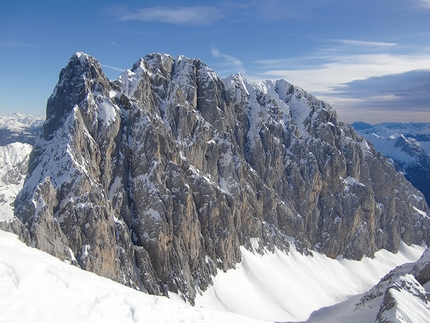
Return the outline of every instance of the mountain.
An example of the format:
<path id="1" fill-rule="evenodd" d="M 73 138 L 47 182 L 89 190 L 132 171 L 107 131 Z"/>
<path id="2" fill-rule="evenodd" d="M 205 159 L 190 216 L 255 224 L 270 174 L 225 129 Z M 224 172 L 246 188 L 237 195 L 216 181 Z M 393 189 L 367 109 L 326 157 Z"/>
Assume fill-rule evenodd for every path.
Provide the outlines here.
<path id="1" fill-rule="evenodd" d="M 322 254 L 332 259 L 339 257 L 356 260 L 373 256 L 380 248 L 396 253 L 402 243 L 419 245 L 430 240 L 428 208 L 422 195 L 384 158 L 350 126 L 338 121 L 336 113 L 328 104 L 284 80 L 259 82 L 251 82 L 238 74 L 223 80 L 200 60 L 163 54 L 151 54 L 139 60 L 113 83 L 106 77 L 96 59 L 84 53 L 76 53 L 60 74 L 59 81 L 47 103 L 47 116 L 30 156 L 27 179 L 15 202 L 15 218 L 6 225 L 31 245 L 72 264 L 130 287 L 157 295 L 176 293 L 193 305 L 198 294 L 212 286 L 216 274 L 236 267 L 243 259 L 243 249 L 261 253 L 280 251 L 293 254 L 293 249 L 305 255 Z"/>
<path id="2" fill-rule="evenodd" d="M 41 129 L 45 118 L 42 116 L 34 116 L 26 114 L 14 113 L 15 114 L 4 116 L 0 116 L 0 146 L 5 146 L 9 144 L 17 142 L 24 143 L 32 145 L 36 136 Z"/>
<path id="3" fill-rule="evenodd" d="M 23 186 L 28 167 L 29 156 L 32 149 L 32 146 L 28 144 L 16 142 L 17 143 L 12 143 L 5 146 L 0 146 L 0 221 L 11 219 L 14 215 L 14 210 L 13 206 L 16 196 Z"/>
<path id="4" fill-rule="evenodd" d="M 423 193 L 428 204 L 430 200 L 430 187 L 428 183 L 430 182 L 430 123 L 384 123 L 373 125 L 368 125 L 363 128 L 363 123 L 352 123 L 358 133 L 373 143 L 376 149 L 389 159 L 398 171 L 402 172 L 407 179 L 418 189 Z"/>
<path id="5" fill-rule="evenodd" d="M 24 180 L 27 173 L 29 157 L 37 133 L 41 130 L 44 119 L 44 117 L 16 113 L 8 116 L 0 116 L 0 221 L 8 220 L 13 218 L 14 210 L 13 205 L 16 196 L 23 186 Z"/>

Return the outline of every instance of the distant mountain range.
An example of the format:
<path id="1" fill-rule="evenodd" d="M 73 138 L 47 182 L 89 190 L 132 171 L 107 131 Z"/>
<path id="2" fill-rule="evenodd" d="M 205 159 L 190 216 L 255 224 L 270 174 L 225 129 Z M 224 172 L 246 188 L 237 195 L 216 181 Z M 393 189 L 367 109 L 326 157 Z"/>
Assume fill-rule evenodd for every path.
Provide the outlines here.
<path id="1" fill-rule="evenodd" d="M 28 163 L 30 155 L 34 142 L 36 136 L 41 130 L 45 117 L 28 115 L 26 114 L 15 113 L 15 114 L 4 116 L 0 116 L 0 221 L 13 218 L 13 204 L 16 196 L 21 189 L 28 169 Z"/>
<path id="2" fill-rule="evenodd" d="M 395 167 L 398 171 L 402 172 L 409 181 L 424 194 L 428 204 L 430 203 L 430 123 L 383 123 L 372 125 L 362 122 L 357 122 L 352 124 L 358 133 L 374 144 L 375 149 L 383 154 Z"/>
<path id="3" fill-rule="evenodd" d="M 35 137 L 40 131 L 44 121 L 46 117 L 42 116 L 36 116 L 25 114 L 17 113 L 12 114 L 4 116 L 0 116 L 0 146 L 4 146 L 8 144 L 16 142 L 25 143 L 32 145 L 34 142 Z"/>

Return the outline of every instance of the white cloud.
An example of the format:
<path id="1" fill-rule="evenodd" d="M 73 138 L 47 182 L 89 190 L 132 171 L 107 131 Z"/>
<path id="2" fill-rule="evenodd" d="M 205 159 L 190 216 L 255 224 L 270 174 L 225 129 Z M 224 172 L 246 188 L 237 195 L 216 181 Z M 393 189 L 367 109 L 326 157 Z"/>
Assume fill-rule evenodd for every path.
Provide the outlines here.
<path id="1" fill-rule="evenodd" d="M 420 120 L 430 122 L 430 113 L 423 111 L 422 95 L 414 94 L 406 98 L 399 96 L 397 92 L 390 93 L 389 91 L 378 93 L 381 88 L 386 86 L 386 81 L 390 80 L 386 76 L 404 73 L 416 70 L 430 69 L 430 56 L 428 51 L 424 51 L 418 54 L 410 54 L 396 55 L 392 53 L 358 54 L 352 55 L 343 54 L 338 56 L 316 56 L 293 60 L 277 60 L 259 61 L 260 69 L 267 70 L 260 74 L 260 79 L 286 79 L 294 85 L 299 86 L 331 104 L 338 112 L 341 119 L 348 122 L 363 120 L 369 122 L 383 121 L 385 115 L 385 121 L 399 121 L 403 113 L 403 122 Z M 364 91 L 358 94 L 352 92 L 351 84 L 346 84 L 359 80 L 368 84 L 373 77 L 382 77 L 381 82 L 374 85 L 375 89 L 367 88 L 368 92 Z M 401 80 L 395 84 L 403 88 L 409 83 Z M 282 66 L 294 66 L 294 68 L 279 68 Z M 390 112 L 396 109 L 401 109 L 396 111 L 396 116 Z M 405 114 L 405 107 L 409 109 Z M 428 104 L 424 110 L 428 109 Z M 425 82 L 421 84 L 429 84 Z"/>
<path id="2" fill-rule="evenodd" d="M 212 47 L 211 52 L 211 53 L 214 58 L 221 59 L 223 60 L 223 64 L 222 62 L 223 67 L 233 71 L 231 72 L 234 73 L 239 72 L 244 73 L 245 70 L 242 61 L 232 56 L 225 54 L 220 53 L 218 49 L 216 47 Z"/>
<path id="3" fill-rule="evenodd" d="M 284 78 L 288 80 L 292 83 L 312 92 L 331 93 L 333 87 L 356 80 L 365 79 L 376 76 L 380 76 L 399 73 L 403 73 L 408 71 L 421 69 L 430 66 L 430 56 L 424 52 L 422 55 L 409 55 L 375 54 L 348 55 L 336 57 L 332 57 L 323 64 L 315 66 L 304 66 L 298 69 L 277 69 L 269 70 L 263 73 L 264 78 Z M 279 61 L 273 60 L 266 62 L 273 65 L 279 64 Z M 260 61 L 260 63 L 265 63 L 265 61 Z"/>
<path id="4" fill-rule="evenodd" d="M 430 9 L 430 0 L 418 0 L 419 4 L 423 7 L 428 8 Z"/>
<path id="5" fill-rule="evenodd" d="M 109 65 L 103 64 L 100 65 L 103 67 L 108 68 L 116 71 L 123 72 L 126 70 L 121 68 L 120 68 Z"/>
<path id="6" fill-rule="evenodd" d="M 396 46 L 399 44 L 395 43 L 385 42 L 363 41 L 346 39 L 336 39 L 332 41 L 341 43 L 347 45 L 361 46 L 372 47 L 389 47 Z"/>
<path id="7" fill-rule="evenodd" d="M 134 13 L 128 12 L 123 13 L 119 18 L 119 20 L 127 21 L 128 20 L 138 20 L 146 22 L 155 21 L 180 25 L 209 25 L 222 18 L 223 16 L 222 12 L 214 6 L 209 6 L 179 7 L 181 6 L 173 7 L 158 6 L 154 7 L 141 9 Z"/>

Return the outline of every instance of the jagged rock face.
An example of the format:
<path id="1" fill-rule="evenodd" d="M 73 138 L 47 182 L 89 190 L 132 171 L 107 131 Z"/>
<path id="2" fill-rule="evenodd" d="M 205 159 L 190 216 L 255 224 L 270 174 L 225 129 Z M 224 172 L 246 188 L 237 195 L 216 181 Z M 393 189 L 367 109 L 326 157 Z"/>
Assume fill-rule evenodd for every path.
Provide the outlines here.
<path id="1" fill-rule="evenodd" d="M 423 286 L 430 281 L 430 249 L 427 249 L 417 262 L 405 264 L 394 269 L 380 280 L 381 281 L 364 295 L 356 306 L 355 310 L 358 311 L 364 308 L 368 310 L 379 305 L 379 310 L 376 317 L 376 322 L 381 323 L 408 322 L 427 322 L 430 315 L 430 295 Z"/>
<path id="2" fill-rule="evenodd" d="M 414 276 L 407 274 L 407 275 L 399 277 L 386 291 L 376 319 L 376 323 L 419 322 L 428 322 L 430 311 L 430 296 L 423 287 L 415 280 Z"/>
<path id="3" fill-rule="evenodd" d="M 108 81 L 96 59 L 78 52 L 61 73 L 59 82 L 48 102 L 46 121 L 31 156 L 28 179 L 16 202 L 15 213 L 28 228 L 34 245 L 83 268 L 154 294 L 164 294 L 168 291 L 178 292 L 192 302 L 198 289 L 206 289 L 217 269 L 227 270 L 241 260 L 240 246 L 250 246 L 250 238 L 258 238 L 262 247 L 288 249 L 286 239 L 291 235 L 303 251 L 314 249 L 333 257 L 341 255 L 357 260 L 383 247 L 396 252 L 401 238 L 407 243 L 429 242 L 427 208 L 423 197 L 381 156 L 349 126 L 338 121 L 335 111 L 327 104 L 285 81 L 252 83 L 238 75 L 222 80 L 200 60 L 153 53 L 140 60 L 114 82 Z"/>

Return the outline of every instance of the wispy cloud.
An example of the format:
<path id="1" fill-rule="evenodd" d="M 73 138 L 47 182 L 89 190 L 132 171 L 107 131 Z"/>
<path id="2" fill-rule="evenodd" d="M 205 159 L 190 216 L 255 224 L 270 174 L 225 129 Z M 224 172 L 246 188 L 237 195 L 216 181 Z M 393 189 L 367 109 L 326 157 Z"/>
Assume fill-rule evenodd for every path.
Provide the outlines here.
<path id="1" fill-rule="evenodd" d="M 108 65 L 104 64 L 101 64 L 102 67 L 108 68 L 116 71 L 123 72 L 127 69 L 124 69 Z"/>
<path id="2" fill-rule="evenodd" d="M 350 55 L 337 57 L 332 57 L 331 61 L 317 66 L 308 66 L 303 69 L 284 69 L 270 70 L 263 73 L 264 76 L 270 78 L 285 78 L 289 80 L 293 83 L 311 91 L 325 93 L 332 93 L 334 88 L 342 84 L 361 79 L 366 79 L 372 77 L 400 73 L 420 69 L 424 66 L 430 66 L 430 56 L 425 54 L 421 55 L 403 55 L 381 54 Z"/>
<path id="3" fill-rule="evenodd" d="M 422 7 L 430 9 L 430 0 L 418 0 L 419 5 Z"/>
<path id="4" fill-rule="evenodd" d="M 333 105 L 340 105 L 342 111 L 357 111 L 357 106 L 362 113 L 379 111 L 379 113 L 386 111 L 390 113 L 390 118 L 392 118 L 392 114 L 398 112 L 403 112 L 403 121 L 410 116 L 411 113 L 416 115 L 421 114 L 420 118 L 414 120 L 430 121 L 430 111 L 429 107 L 430 97 L 430 70 L 416 70 L 398 74 L 394 74 L 377 77 L 373 77 L 363 80 L 356 80 L 338 87 L 336 95 L 337 102 Z"/>
<path id="5" fill-rule="evenodd" d="M 260 79 L 276 79 L 283 78 L 288 80 L 293 84 L 301 87 L 333 105 L 337 109 L 342 120 L 349 122 L 357 121 L 359 110 L 362 115 L 360 119 L 370 122 L 376 122 L 377 115 L 382 121 L 385 113 L 385 119 L 394 120 L 394 114 L 388 117 L 385 111 L 392 111 L 397 110 L 399 119 L 402 111 L 405 119 L 405 110 L 408 109 L 407 116 L 413 118 L 421 117 L 417 120 L 430 121 L 430 112 L 428 103 L 430 99 L 430 72 L 410 72 L 430 68 L 430 50 L 423 50 L 418 53 L 409 53 L 401 54 L 385 51 L 370 53 L 351 54 L 350 51 L 342 52 L 333 52 L 332 56 L 324 52 L 295 59 L 265 60 L 255 62 L 260 68 Z"/>
<path id="6" fill-rule="evenodd" d="M 210 25 L 224 17 L 221 10 L 213 6 L 192 6 L 188 7 L 178 6 L 173 7 L 159 6 L 141 9 L 136 12 L 124 12 L 118 19 L 123 21 L 136 20 L 147 22 L 153 21 L 181 25 Z"/>
<path id="7" fill-rule="evenodd" d="M 230 55 L 224 54 L 219 52 L 219 51 L 214 45 L 211 50 L 211 53 L 214 58 L 222 60 L 221 64 L 223 68 L 230 71 L 230 73 L 234 73 L 239 72 L 244 73 L 245 71 L 242 61 Z"/>
<path id="8" fill-rule="evenodd" d="M 332 41 L 336 42 L 341 43 L 345 45 L 359 46 L 372 47 L 390 47 L 399 45 L 397 43 L 385 42 L 365 41 L 356 40 L 344 39 L 335 39 Z"/>

